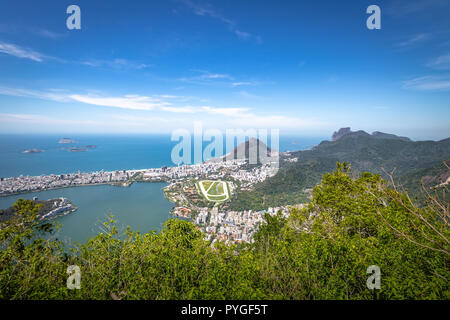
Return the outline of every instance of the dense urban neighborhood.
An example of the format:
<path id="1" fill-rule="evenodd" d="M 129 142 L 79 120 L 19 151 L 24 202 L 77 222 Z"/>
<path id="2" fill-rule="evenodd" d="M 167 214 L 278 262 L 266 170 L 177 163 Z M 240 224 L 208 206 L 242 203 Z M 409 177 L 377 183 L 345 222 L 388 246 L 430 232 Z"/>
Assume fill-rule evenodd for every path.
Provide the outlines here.
<path id="1" fill-rule="evenodd" d="M 245 161 L 239 160 L 231 160 L 233 161 L 215 162 L 208 162 L 192 165 L 185 165 L 174 167 L 166 167 L 147 169 L 134 170 L 98 171 L 86 173 L 57 174 L 34 176 L 26 176 L 22 175 L 18 177 L 0 178 L 0 196 L 40 191 L 52 189 L 85 185 L 106 184 L 122 184 L 127 185 L 132 182 L 144 182 L 159 181 L 176 182 L 177 180 L 189 177 L 208 177 L 208 179 L 218 179 L 228 176 L 240 181 L 254 183 L 265 180 L 270 174 L 271 169 L 269 164 L 247 171 L 241 168 L 245 165 Z"/>

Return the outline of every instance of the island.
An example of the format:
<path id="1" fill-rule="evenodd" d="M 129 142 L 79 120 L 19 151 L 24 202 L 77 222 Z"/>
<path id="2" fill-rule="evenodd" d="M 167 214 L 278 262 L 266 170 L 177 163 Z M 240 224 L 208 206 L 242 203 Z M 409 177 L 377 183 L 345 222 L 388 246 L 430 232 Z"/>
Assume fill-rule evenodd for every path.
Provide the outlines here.
<path id="1" fill-rule="evenodd" d="M 60 139 L 58 143 L 63 144 L 69 144 L 76 143 L 78 142 L 70 138 L 63 138 L 61 139 Z"/>
<path id="2" fill-rule="evenodd" d="M 73 152 L 83 152 L 87 151 L 87 149 L 82 147 L 76 147 L 72 148 L 68 151 Z"/>
<path id="3" fill-rule="evenodd" d="M 23 152 L 23 153 L 28 154 L 36 153 L 40 153 L 44 152 L 43 150 L 39 149 L 29 149 L 24 151 Z"/>

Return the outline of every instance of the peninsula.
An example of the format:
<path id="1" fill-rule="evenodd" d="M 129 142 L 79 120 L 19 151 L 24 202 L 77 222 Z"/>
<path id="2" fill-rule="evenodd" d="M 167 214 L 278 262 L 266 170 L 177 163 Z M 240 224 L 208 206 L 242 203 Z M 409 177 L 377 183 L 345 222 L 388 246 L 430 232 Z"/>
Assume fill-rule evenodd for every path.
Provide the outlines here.
<path id="1" fill-rule="evenodd" d="M 52 219 L 61 216 L 66 215 L 79 209 L 71 202 L 67 198 L 60 198 L 52 199 L 41 201 L 36 198 L 33 201 L 35 205 L 41 205 L 41 207 L 37 214 L 38 215 L 38 219 L 42 221 Z M 0 222 L 8 220 L 12 218 L 15 212 L 14 206 L 0 211 Z"/>

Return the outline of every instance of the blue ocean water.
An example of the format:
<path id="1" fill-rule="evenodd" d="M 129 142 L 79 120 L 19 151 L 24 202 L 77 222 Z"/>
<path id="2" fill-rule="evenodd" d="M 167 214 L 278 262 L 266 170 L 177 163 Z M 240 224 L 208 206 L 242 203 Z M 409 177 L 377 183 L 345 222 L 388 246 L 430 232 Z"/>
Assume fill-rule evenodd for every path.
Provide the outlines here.
<path id="1" fill-rule="evenodd" d="M 0 177 L 8 177 L 24 175 L 58 174 L 104 170 L 142 169 L 176 165 L 171 160 L 171 151 L 178 141 L 171 141 L 170 135 L 85 135 L 72 136 L 58 135 L 0 135 Z M 306 138 L 291 136 L 280 136 L 279 143 L 280 151 L 288 151 L 306 149 L 319 143 L 324 138 Z M 94 144 L 96 147 L 83 152 L 69 152 L 70 147 L 81 147 Z M 59 140 L 64 137 L 73 139 L 78 143 L 64 144 L 58 144 Z M 22 153 L 29 149 L 39 149 L 45 151 L 41 153 Z M 209 143 L 204 141 L 203 148 Z"/>
<path id="2" fill-rule="evenodd" d="M 0 177 L 8 177 L 22 175 L 61 174 L 65 173 L 97 171 L 103 169 L 107 171 L 125 169 L 140 169 L 156 167 L 171 164 L 171 151 L 173 144 L 169 136 L 156 135 L 146 136 L 78 135 L 69 137 L 78 143 L 61 144 L 57 141 L 66 136 L 60 135 L 0 135 Z M 70 147 L 81 147 L 94 144 L 96 147 L 83 152 L 70 152 Z M 22 153 L 29 149 L 39 149 L 45 151 L 41 153 Z"/>

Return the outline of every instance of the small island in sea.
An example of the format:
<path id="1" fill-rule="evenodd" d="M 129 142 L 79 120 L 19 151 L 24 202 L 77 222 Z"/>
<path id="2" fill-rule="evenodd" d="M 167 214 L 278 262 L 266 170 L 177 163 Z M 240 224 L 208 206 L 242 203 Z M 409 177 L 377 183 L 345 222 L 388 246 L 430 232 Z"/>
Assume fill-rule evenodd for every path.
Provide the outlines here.
<path id="1" fill-rule="evenodd" d="M 88 151 L 90 149 L 94 149 L 97 147 L 94 145 L 86 145 L 88 146 L 83 146 L 73 147 L 68 150 L 71 152 L 81 152 Z"/>
<path id="2" fill-rule="evenodd" d="M 71 152 L 84 152 L 88 150 L 87 148 L 81 147 L 74 147 L 68 150 Z"/>
<path id="3" fill-rule="evenodd" d="M 34 204 L 37 205 L 41 204 L 42 206 L 38 213 L 38 220 L 46 220 L 55 218 L 59 216 L 63 216 L 75 211 L 79 208 L 66 198 L 61 197 L 61 198 L 52 199 L 41 201 L 36 198 L 33 199 Z M 6 221 L 12 218 L 15 212 L 14 206 L 3 210 L 0 209 L 0 221 Z"/>
<path id="4" fill-rule="evenodd" d="M 60 139 L 58 143 L 63 144 L 68 144 L 77 143 L 77 141 L 73 139 L 69 138 L 63 138 L 61 139 Z"/>
<path id="5" fill-rule="evenodd" d="M 36 153 L 40 153 L 44 152 L 43 150 L 39 149 L 28 149 L 24 151 L 23 152 L 23 153 L 28 154 Z"/>

